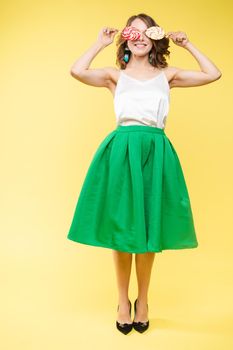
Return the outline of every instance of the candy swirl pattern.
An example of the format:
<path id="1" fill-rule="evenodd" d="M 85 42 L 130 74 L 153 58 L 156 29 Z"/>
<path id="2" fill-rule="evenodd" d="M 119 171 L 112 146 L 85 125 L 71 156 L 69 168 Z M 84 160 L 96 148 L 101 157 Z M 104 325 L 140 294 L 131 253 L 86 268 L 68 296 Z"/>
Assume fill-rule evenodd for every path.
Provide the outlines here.
<path id="1" fill-rule="evenodd" d="M 121 35 L 125 40 L 137 40 L 141 38 L 141 34 L 138 30 L 131 26 L 127 26 L 122 30 Z M 158 26 L 152 26 L 148 28 L 147 29 L 145 33 L 148 37 L 154 40 L 159 40 L 165 37 L 165 33 L 164 29 Z"/>

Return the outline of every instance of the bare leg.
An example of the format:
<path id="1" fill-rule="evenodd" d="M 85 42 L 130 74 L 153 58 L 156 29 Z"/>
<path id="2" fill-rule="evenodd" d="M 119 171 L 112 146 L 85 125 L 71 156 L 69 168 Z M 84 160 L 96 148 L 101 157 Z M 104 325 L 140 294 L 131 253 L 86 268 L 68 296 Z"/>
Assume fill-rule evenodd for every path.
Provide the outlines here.
<path id="1" fill-rule="evenodd" d="M 147 308 L 148 298 L 148 291 L 150 280 L 152 268 L 155 256 L 155 252 L 149 252 L 147 253 L 139 254 L 135 254 L 136 271 L 138 284 L 137 311 L 136 315 L 134 319 L 135 322 L 146 322 L 148 319 L 148 312 Z"/>
<path id="2" fill-rule="evenodd" d="M 113 257 L 116 270 L 116 274 L 118 290 L 118 300 L 119 308 L 117 321 L 121 323 L 132 323 L 132 321 L 129 314 L 129 301 L 128 293 L 130 277 L 131 272 L 132 260 L 132 255 L 131 253 L 116 251 L 118 250 L 113 250 Z"/>

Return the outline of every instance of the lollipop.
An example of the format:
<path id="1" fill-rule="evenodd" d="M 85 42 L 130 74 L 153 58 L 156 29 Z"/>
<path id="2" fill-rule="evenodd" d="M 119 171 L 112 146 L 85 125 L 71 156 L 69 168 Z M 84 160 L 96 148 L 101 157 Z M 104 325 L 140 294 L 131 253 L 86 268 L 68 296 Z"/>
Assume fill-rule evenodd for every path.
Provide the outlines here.
<path id="1" fill-rule="evenodd" d="M 121 33 L 122 37 L 127 40 L 136 40 L 140 38 L 141 37 L 141 33 L 135 29 L 131 26 L 127 26 L 129 27 L 125 27 Z"/>
<path id="2" fill-rule="evenodd" d="M 164 29 L 158 26 L 152 26 L 148 28 L 147 29 L 145 33 L 148 37 L 154 40 L 159 40 L 166 36 L 165 33 Z M 129 40 L 136 40 L 140 38 L 141 36 L 141 32 L 131 26 L 127 26 L 122 30 L 121 35 L 124 39 Z"/>
<path id="3" fill-rule="evenodd" d="M 154 40 L 158 40 L 162 39 L 165 35 L 165 33 L 164 29 L 158 26 L 151 26 L 153 27 L 149 27 L 146 31 L 146 35 L 150 38 Z"/>

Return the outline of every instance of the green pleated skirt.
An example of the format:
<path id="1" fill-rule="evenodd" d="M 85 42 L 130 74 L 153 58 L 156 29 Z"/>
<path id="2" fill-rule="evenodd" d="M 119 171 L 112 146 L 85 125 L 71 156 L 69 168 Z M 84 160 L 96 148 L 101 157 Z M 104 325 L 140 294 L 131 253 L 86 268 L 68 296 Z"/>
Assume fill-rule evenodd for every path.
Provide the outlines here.
<path id="1" fill-rule="evenodd" d="M 182 168 L 177 154 L 171 142 L 165 133 L 164 129 L 140 125 L 123 126 L 119 125 L 103 139 L 96 150 L 86 174 L 73 215 L 67 238 L 78 243 L 108 248 L 119 251 L 133 253 L 162 252 L 163 250 L 174 249 L 194 248 L 198 246 L 190 200 Z"/>

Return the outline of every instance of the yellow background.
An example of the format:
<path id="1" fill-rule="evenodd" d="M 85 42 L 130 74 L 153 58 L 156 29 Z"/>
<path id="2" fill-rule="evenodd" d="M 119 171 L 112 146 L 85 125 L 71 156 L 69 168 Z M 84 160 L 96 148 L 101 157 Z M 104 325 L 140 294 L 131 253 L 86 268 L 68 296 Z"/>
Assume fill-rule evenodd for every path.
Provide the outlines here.
<path id="1" fill-rule="evenodd" d="M 230 1 L 130 1 L 29 1 L 18 0 L 1 2 L 1 52 L 0 56 L 1 82 L 1 232 L 0 252 L 1 287 L 0 340 L 2 349 L 22 350 L 61 349 L 152 349 L 207 350 L 232 349 L 233 339 L 230 333 L 233 319 L 232 239 L 232 142 L 232 101 L 232 5 Z M 141 12 L 149 14 L 167 31 L 185 31 L 192 42 L 215 63 L 222 73 L 221 79 L 205 86 L 189 88 L 175 88 L 171 90 L 171 105 L 166 127 L 166 133 L 179 154 L 190 194 L 199 247 L 191 250 L 164 251 L 156 254 L 149 293 L 149 306 L 150 330 L 142 335 L 134 331 L 125 337 L 115 327 L 117 290 L 111 249 L 88 246 L 69 241 L 66 237 L 80 189 L 93 154 L 104 137 L 116 127 L 111 93 L 105 88 L 100 89 L 80 83 L 70 75 L 70 68 L 77 58 L 94 43 L 100 30 L 104 25 L 122 29 L 128 17 Z M 189 52 L 177 46 L 171 40 L 169 64 L 186 69 L 199 69 L 198 64 Z M 90 67 L 115 66 L 115 41 L 97 56 Z M 136 271 L 133 265 L 129 295 L 133 303 L 137 294 Z"/>

